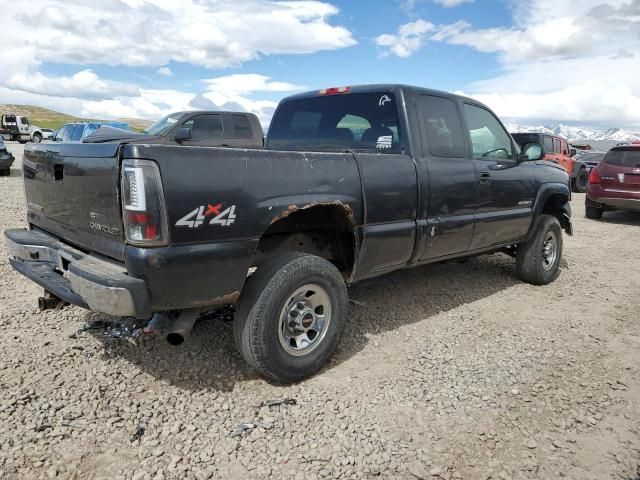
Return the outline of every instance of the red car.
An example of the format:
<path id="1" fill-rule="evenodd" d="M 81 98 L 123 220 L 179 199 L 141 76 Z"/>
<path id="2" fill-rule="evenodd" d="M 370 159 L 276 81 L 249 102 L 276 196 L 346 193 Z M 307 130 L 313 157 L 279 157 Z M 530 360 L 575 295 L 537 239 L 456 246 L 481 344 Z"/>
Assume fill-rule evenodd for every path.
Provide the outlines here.
<path id="1" fill-rule="evenodd" d="M 588 180 L 587 193 L 585 200 L 586 216 L 592 219 L 600 219 L 605 211 L 621 209 L 640 211 L 640 145 L 629 145 L 612 148 L 605 156 L 598 166 L 592 169 Z"/>

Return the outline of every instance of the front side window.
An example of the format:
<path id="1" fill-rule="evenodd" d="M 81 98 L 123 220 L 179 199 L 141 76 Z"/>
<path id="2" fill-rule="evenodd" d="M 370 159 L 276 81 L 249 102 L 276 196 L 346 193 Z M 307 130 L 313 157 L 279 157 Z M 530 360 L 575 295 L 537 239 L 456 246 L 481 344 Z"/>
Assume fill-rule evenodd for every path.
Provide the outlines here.
<path id="1" fill-rule="evenodd" d="M 399 123 L 398 107 L 393 94 L 389 92 L 369 92 L 319 96 L 286 101 L 279 107 L 269 129 L 268 146 L 272 149 L 297 150 L 328 150 L 335 149 L 372 150 L 382 153 L 395 153 L 399 151 L 402 140 L 402 133 Z"/>
<path id="2" fill-rule="evenodd" d="M 476 159 L 495 159 L 500 160 L 511 159 L 513 154 L 512 149 L 511 137 L 504 129 L 495 116 L 486 109 L 466 103 L 464 107 L 468 131 L 472 147 L 473 157 Z"/>
<path id="3" fill-rule="evenodd" d="M 25 117 L 21 117 L 21 123 L 24 125 L 29 125 L 29 122 L 27 118 Z"/>
<path id="4" fill-rule="evenodd" d="M 466 154 L 465 142 L 461 123 L 455 103 L 452 100 L 441 97 L 426 95 L 422 95 L 420 101 L 421 113 L 426 129 L 428 146 L 430 153 L 434 156 L 448 158 L 464 157 Z"/>
<path id="5" fill-rule="evenodd" d="M 183 124 L 183 127 L 191 128 L 191 140 L 202 140 L 206 139 L 219 138 L 223 136 L 223 131 L 222 116 L 219 114 L 209 114 L 205 115 L 198 115 Z"/>

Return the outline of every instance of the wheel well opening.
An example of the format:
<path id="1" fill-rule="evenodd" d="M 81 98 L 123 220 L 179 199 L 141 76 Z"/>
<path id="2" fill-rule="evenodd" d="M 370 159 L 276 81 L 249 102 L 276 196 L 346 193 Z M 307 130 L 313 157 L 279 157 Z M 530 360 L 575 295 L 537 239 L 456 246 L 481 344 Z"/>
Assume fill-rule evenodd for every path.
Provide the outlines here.
<path id="1" fill-rule="evenodd" d="M 346 277 L 352 272 L 354 264 L 356 245 L 354 226 L 350 218 L 351 212 L 348 208 L 340 205 L 322 205 L 296 210 L 274 222 L 261 237 L 252 260 L 252 267 L 258 267 L 266 260 L 282 253 L 294 251 L 312 254 L 326 259 L 333 263 Z"/>
<path id="2" fill-rule="evenodd" d="M 546 214 L 555 216 L 561 224 L 562 228 L 566 230 L 570 228 L 570 221 L 567 217 L 563 208 L 563 207 L 568 201 L 568 197 L 563 194 L 552 194 L 547 199 L 542 207 L 541 214 Z"/>

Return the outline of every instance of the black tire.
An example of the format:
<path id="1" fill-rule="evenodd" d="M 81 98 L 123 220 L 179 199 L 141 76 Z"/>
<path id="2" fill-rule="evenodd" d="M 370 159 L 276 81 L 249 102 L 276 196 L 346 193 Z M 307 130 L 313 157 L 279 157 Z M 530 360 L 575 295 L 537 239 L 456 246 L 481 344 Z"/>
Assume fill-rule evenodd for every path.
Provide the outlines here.
<path id="1" fill-rule="evenodd" d="M 548 284 L 555 280 L 559 273 L 559 267 L 562 256 L 563 242 L 561 225 L 556 217 L 544 214 L 537 217 L 533 235 L 530 240 L 518 246 L 518 251 L 516 257 L 516 274 L 521 280 L 534 285 L 543 285 Z M 553 238 L 555 255 L 552 260 L 546 247 L 552 236 Z"/>
<path id="2" fill-rule="evenodd" d="M 587 197 L 585 197 L 585 216 L 590 219 L 598 220 L 602 218 L 604 211 L 603 207 L 599 207 L 597 203 L 591 200 Z"/>
<path id="3" fill-rule="evenodd" d="M 41 134 L 37 133 L 35 133 L 34 135 L 33 133 L 32 141 L 35 143 L 40 143 L 42 142 L 42 138 Z"/>
<path id="4" fill-rule="evenodd" d="M 348 299 L 346 285 L 338 269 L 325 259 L 311 255 L 293 252 L 275 257 L 259 267 L 255 273 L 248 278 L 237 303 L 234 324 L 234 337 L 240 353 L 250 366 L 268 379 L 281 383 L 290 383 L 302 380 L 314 374 L 324 366 L 337 347 L 345 326 L 348 306 Z M 326 299 L 330 302 L 330 318 L 320 338 L 316 337 L 318 343 L 306 353 L 290 354 L 283 345 L 281 331 L 292 332 L 280 321 L 287 305 L 300 305 L 290 300 L 295 291 L 312 284 L 324 290 Z M 293 348 L 290 343 L 288 348 Z"/>
<path id="5" fill-rule="evenodd" d="M 576 177 L 576 178 L 572 179 L 572 188 L 573 192 L 578 193 L 586 193 L 588 184 L 589 173 L 586 168 L 582 168 Z"/>

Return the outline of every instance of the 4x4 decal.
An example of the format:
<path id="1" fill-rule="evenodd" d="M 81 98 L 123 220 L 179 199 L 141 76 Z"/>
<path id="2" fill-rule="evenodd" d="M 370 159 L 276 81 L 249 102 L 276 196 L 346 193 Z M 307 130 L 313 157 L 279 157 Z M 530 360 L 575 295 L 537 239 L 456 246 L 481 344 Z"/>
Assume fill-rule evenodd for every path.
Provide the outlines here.
<path id="1" fill-rule="evenodd" d="M 175 225 L 180 227 L 197 228 L 204 224 L 208 219 L 208 224 L 211 225 L 230 226 L 234 223 L 236 218 L 235 211 L 236 206 L 232 205 L 223 210 L 223 203 L 218 203 L 214 205 L 208 204 L 205 206 L 199 206 L 177 221 Z M 213 217 L 209 221 L 209 217 Z"/>

